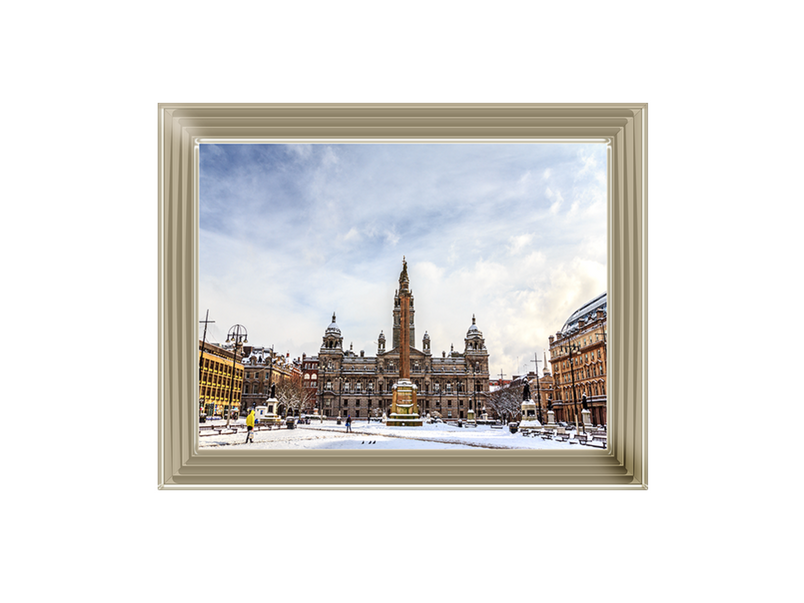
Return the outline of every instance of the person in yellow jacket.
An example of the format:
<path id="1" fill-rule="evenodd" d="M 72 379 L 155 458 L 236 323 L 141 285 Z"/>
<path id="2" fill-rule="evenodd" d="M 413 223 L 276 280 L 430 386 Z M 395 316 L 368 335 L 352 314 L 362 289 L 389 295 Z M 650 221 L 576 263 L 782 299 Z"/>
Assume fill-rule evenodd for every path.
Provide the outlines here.
<path id="1" fill-rule="evenodd" d="M 252 408 L 249 413 L 246 420 L 247 430 L 247 435 L 245 443 L 253 442 L 253 430 L 255 423 L 255 418 L 254 409 Z"/>

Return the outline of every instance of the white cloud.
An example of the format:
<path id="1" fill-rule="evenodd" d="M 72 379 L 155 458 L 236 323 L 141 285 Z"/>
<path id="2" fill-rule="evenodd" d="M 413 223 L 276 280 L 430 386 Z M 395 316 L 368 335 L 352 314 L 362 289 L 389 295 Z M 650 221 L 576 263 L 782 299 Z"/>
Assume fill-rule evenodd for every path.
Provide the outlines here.
<path id="1" fill-rule="evenodd" d="M 556 215 L 559 211 L 564 201 L 563 195 L 559 192 L 555 192 L 549 187 L 545 189 L 545 196 L 554 202 L 550 206 L 549 210 L 551 214 Z"/>
<path id="2" fill-rule="evenodd" d="M 348 145 L 278 145 L 261 153 L 258 166 L 249 167 L 247 150 L 220 147 L 207 160 L 237 152 L 244 158 L 230 174 L 205 173 L 202 154 L 202 217 L 200 306 L 221 324 L 245 324 L 253 344 L 286 347 L 293 357 L 317 352 L 334 309 L 346 343 L 374 355 L 379 331 L 391 334 L 393 297 L 405 254 L 416 301 L 417 347 L 426 330 L 431 335 L 434 354 L 449 350 L 450 343 L 460 350 L 474 314 L 488 344 L 492 369 L 509 373 L 547 345 L 547 337 L 559 329 L 570 313 L 605 288 L 606 191 L 592 167 L 605 175 L 605 146 L 589 147 L 581 157 L 574 145 Z M 566 203 L 577 211 L 568 229 Z"/>
<path id="3" fill-rule="evenodd" d="M 296 156 L 297 158 L 305 160 L 311 158 L 313 151 L 313 145 L 309 144 L 295 144 L 293 145 L 287 145 L 283 147 L 288 150 L 287 151 Z"/>
<path id="4" fill-rule="evenodd" d="M 396 246 L 400 240 L 400 236 L 395 229 L 385 230 L 385 240 L 388 244 L 392 246 Z"/>
<path id="5" fill-rule="evenodd" d="M 516 236 L 509 237 L 508 253 L 512 255 L 516 255 L 530 244 L 533 238 L 533 234 L 527 233 Z"/>

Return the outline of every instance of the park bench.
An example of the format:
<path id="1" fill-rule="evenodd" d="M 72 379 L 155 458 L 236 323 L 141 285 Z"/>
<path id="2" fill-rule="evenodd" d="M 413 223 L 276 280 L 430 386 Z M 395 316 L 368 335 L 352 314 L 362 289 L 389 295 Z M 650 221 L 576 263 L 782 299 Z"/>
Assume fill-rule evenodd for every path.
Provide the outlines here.
<path id="1" fill-rule="evenodd" d="M 493 429 L 503 429 L 503 426 L 501 425 L 491 425 L 489 426 Z"/>
<path id="2" fill-rule="evenodd" d="M 566 434 L 558 434 L 554 437 L 556 441 L 560 441 L 562 442 L 567 441 L 570 439 L 568 434 L 564 433 Z"/>
<path id="3" fill-rule="evenodd" d="M 592 436 L 591 440 L 587 440 L 583 442 L 585 445 L 600 448 L 606 448 L 606 444 L 607 440 L 606 437 L 600 436 Z"/>

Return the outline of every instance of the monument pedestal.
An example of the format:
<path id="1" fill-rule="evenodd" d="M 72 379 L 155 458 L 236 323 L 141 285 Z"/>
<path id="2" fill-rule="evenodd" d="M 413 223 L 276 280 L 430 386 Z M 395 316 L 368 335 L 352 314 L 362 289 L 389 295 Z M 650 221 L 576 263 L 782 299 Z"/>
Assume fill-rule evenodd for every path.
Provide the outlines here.
<path id="1" fill-rule="evenodd" d="M 592 425 L 591 418 L 591 412 L 585 408 L 581 413 L 582 417 L 583 426 L 587 433 L 589 433 L 594 430 L 594 426 Z"/>
<path id="2" fill-rule="evenodd" d="M 281 422 L 281 417 L 276 413 L 279 403 L 276 398 L 270 398 L 266 400 L 265 405 L 257 406 L 255 414 L 260 423 L 266 424 L 279 425 Z"/>
<path id="3" fill-rule="evenodd" d="M 532 400 L 527 400 L 522 402 L 521 409 L 522 418 L 519 424 L 520 428 L 538 428 L 543 425 L 538 421 L 536 413 L 536 403 Z"/>
<path id="4" fill-rule="evenodd" d="M 548 422 L 546 426 L 546 428 L 553 430 L 558 428 L 558 426 L 555 422 L 555 415 L 554 411 L 550 410 L 548 410 Z"/>
<path id="5" fill-rule="evenodd" d="M 400 379 L 393 387 L 393 394 L 391 407 L 391 411 L 386 421 L 386 425 L 391 426 L 423 426 L 423 421 L 419 414 L 416 397 L 417 387 L 408 379 Z"/>

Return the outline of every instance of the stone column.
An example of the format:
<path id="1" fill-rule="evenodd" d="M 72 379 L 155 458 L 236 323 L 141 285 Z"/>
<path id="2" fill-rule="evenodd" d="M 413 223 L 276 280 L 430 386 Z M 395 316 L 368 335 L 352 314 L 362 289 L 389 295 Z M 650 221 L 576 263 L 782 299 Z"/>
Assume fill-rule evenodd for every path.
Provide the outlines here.
<path id="1" fill-rule="evenodd" d="M 422 422 L 418 412 L 416 387 L 410 379 L 410 307 L 411 295 L 406 263 L 403 257 L 403 268 L 399 281 L 400 322 L 401 322 L 399 333 L 400 353 L 399 381 L 394 385 L 391 413 L 386 423 L 388 425 L 403 426 L 421 426 Z"/>

